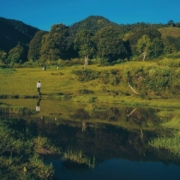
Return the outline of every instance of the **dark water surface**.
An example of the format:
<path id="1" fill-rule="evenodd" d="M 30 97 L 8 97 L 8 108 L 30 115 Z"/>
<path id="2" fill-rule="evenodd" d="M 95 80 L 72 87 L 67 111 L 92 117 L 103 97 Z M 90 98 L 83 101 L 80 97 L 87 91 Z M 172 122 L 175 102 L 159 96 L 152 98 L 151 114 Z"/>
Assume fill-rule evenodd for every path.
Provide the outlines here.
<path id="1" fill-rule="evenodd" d="M 150 145 L 150 142 L 160 137 L 167 139 L 175 137 L 178 129 L 163 128 L 162 124 L 172 119 L 170 115 L 158 116 L 163 112 L 170 112 L 173 110 L 163 110 L 150 108 L 128 107 L 115 105 L 95 104 L 88 104 L 68 103 L 56 101 L 51 101 L 45 100 L 41 101 L 31 100 L 22 101 L 14 100 L 5 100 L 0 103 L 12 107 L 20 106 L 19 103 L 24 107 L 31 109 L 33 114 L 26 114 L 27 110 L 21 110 L 19 114 L 7 113 L 8 112 L 18 110 L 10 110 L 1 108 L 0 112 L 1 120 L 11 121 L 12 128 L 25 133 L 28 131 L 34 137 L 39 136 L 46 137 L 55 146 L 61 149 L 61 155 L 43 155 L 46 163 L 52 163 L 55 170 L 55 179 L 60 180 L 107 180 L 111 179 L 134 180 L 160 180 L 167 180 L 171 179 L 176 180 L 180 180 L 180 157 L 177 152 L 159 144 L 158 148 Z M 36 105 L 40 105 L 40 110 L 36 111 Z"/>
<path id="2" fill-rule="evenodd" d="M 108 180 L 112 179 L 117 180 L 121 179 L 124 180 L 166 180 L 174 179 L 172 180 L 179 180 L 180 176 L 180 167 L 170 164 L 171 165 L 166 165 L 160 162 L 139 162 L 127 160 L 117 159 L 109 159 L 98 165 L 93 169 L 84 170 L 84 171 L 69 169 L 65 167 L 64 166 L 62 161 L 55 161 L 57 160 L 52 161 L 54 166 L 56 170 L 56 175 L 57 179 L 61 179 L 72 180 L 70 179 L 79 180 L 85 180 L 83 179 L 90 180 Z"/>

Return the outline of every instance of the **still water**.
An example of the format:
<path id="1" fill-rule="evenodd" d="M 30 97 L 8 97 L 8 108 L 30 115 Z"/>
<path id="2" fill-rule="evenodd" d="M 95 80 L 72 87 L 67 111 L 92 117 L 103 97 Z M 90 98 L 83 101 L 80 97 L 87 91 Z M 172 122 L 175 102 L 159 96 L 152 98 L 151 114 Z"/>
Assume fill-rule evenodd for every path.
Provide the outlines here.
<path id="1" fill-rule="evenodd" d="M 0 108 L 1 126 L 6 126 L 6 132 L 18 132 L 21 136 L 33 139 L 37 137 L 45 138 L 53 147 L 61 149 L 59 154 L 53 153 L 47 150 L 49 147 L 37 148 L 36 150 L 44 160 L 45 164 L 53 164 L 54 174 L 53 179 L 62 180 L 88 180 L 92 179 L 97 180 L 107 180 L 111 179 L 134 180 L 144 179 L 151 180 L 159 180 L 180 179 L 180 156 L 179 149 L 180 143 L 178 139 L 179 135 L 179 128 L 174 127 L 170 124 L 175 116 L 180 119 L 177 110 L 169 109 L 160 109 L 136 107 L 130 107 L 108 104 L 88 104 L 65 102 L 54 100 L 7 100 L 0 101 L 1 109 Z M 7 179 L 8 175 L 4 176 L 6 172 L 4 168 L 0 176 Z M 8 152 L 0 153 L 1 157 L 7 156 Z M 23 156 L 26 157 L 27 153 L 26 151 Z M 15 153 L 14 156 L 19 153 Z"/>
<path id="2" fill-rule="evenodd" d="M 60 179 L 69 179 L 80 180 L 78 179 L 85 180 L 83 179 L 92 180 L 108 180 L 113 179 L 118 180 L 122 179 L 123 180 L 153 180 L 151 179 L 158 180 L 169 180 L 171 179 L 178 180 L 180 176 L 179 171 L 179 167 L 174 165 L 169 165 L 167 166 L 162 163 L 158 162 L 154 163 L 149 161 L 150 162 L 137 162 L 128 160 L 118 159 L 109 159 L 98 165 L 93 169 L 91 169 L 84 171 L 72 170 L 64 167 L 63 163 L 60 161 L 53 161 L 54 166 L 57 170 L 56 175 Z"/>

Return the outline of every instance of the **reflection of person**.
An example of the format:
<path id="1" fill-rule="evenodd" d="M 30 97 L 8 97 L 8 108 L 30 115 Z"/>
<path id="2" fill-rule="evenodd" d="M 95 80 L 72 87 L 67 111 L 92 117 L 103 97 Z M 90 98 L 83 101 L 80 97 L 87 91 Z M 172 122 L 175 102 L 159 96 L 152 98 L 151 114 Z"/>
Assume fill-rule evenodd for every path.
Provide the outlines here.
<path id="1" fill-rule="evenodd" d="M 36 106 L 36 112 L 40 112 L 40 103 L 41 99 L 39 99 Z"/>
<path id="2" fill-rule="evenodd" d="M 46 66 L 45 63 L 42 67 L 42 70 L 46 70 Z"/>
<path id="3" fill-rule="evenodd" d="M 37 90 L 39 94 L 40 96 L 41 94 L 40 90 L 41 86 L 41 82 L 39 80 L 37 83 Z"/>

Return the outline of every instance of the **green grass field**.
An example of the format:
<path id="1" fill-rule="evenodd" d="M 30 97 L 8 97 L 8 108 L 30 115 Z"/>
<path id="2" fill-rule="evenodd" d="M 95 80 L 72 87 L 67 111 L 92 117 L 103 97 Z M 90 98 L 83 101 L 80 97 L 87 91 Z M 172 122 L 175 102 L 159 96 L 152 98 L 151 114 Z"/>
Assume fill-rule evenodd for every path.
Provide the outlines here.
<path id="1" fill-rule="evenodd" d="M 82 66 L 78 65 L 76 66 L 71 66 L 61 67 L 57 70 L 55 66 L 47 67 L 46 71 L 42 71 L 41 67 L 31 68 L 13 68 L 15 69 L 0 68 L 0 97 L 12 98 L 17 96 L 19 98 L 38 98 L 38 95 L 36 85 L 37 81 L 41 81 L 42 85 L 41 91 L 42 93 L 42 99 L 63 99 L 67 100 L 66 96 L 71 96 L 70 101 L 83 102 L 98 102 L 113 103 L 117 103 L 125 105 L 138 106 L 144 106 L 167 107 L 180 107 L 179 99 L 155 99 L 149 100 L 140 98 L 138 95 L 134 94 L 127 84 L 120 83 L 120 85 L 113 86 L 109 84 L 104 84 L 100 83 L 97 79 L 85 82 L 79 82 L 77 76 L 72 72 L 76 70 L 82 70 L 83 72 Z M 132 69 L 141 66 L 155 65 L 155 62 L 126 62 L 118 65 L 101 67 L 97 65 L 90 65 L 86 68 L 99 71 L 103 71 L 107 70 L 114 69 L 122 70 L 127 68 Z M 83 94 L 79 92 L 84 89 L 94 92 L 89 94 Z M 116 95 L 113 94 L 114 90 L 116 92 L 123 92 L 124 94 L 120 94 Z M 105 92 L 102 90 L 104 87 L 109 90 Z M 130 95 L 126 96 L 125 94 L 127 91 Z"/>

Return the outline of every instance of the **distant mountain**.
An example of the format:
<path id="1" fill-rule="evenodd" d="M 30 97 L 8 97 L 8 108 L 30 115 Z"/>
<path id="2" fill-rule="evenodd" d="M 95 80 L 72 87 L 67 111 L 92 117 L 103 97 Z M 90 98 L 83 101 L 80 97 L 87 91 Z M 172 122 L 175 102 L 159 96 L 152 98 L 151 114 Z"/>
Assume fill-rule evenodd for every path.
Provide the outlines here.
<path id="1" fill-rule="evenodd" d="M 76 23 L 75 23 L 69 27 L 70 34 L 73 35 L 74 35 L 79 31 L 83 29 L 84 31 L 84 29 L 92 31 L 94 33 L 95 33 L 102 28 L 108 26 L 114 26 L 119 27 L 119 25 L 110 21 L 107 19 L 101 16 L 90 16 L 85 19 Z"/>
<path id="2" fill-rule="evenodd" d="M 109 20 L 101 16 L 89 16 L 83 20 L 73 24 L 74 25 L 69 26 L 69 30 L 71 37 L 74 37 L 76 33 L 83 29 L 89 30 L 94 33 L 95 33 L 102 28 L 109 26 L 113 26 L 119 28 L 119 29 L 121 33 L 122 37 L 127 33 L 132 33 L 136 31 L 141 29 L 145 29 L 149 27 L 153 27 L 157 29 L 165 26 L 161 24 L 150 24 L 142 22 L 140 24 L 139 22 L 134 24 L 119 24 L 112 22 Z"/>
<path id="3" fill-rule="evenodd" d="M 7 18 L 0 17 L 0 49 L 4 50 L 7 52 L 18 44 L 19 41 L 22 44 L 29 44 L 29 43 L 37 31 L 39 31 L 40 30 L 36 28 L 26 24 L 20 21 L 9 19 L 5 19 Z"/>

